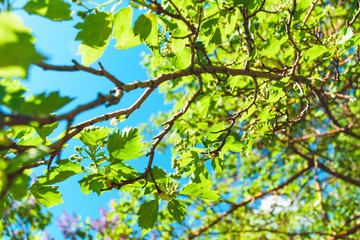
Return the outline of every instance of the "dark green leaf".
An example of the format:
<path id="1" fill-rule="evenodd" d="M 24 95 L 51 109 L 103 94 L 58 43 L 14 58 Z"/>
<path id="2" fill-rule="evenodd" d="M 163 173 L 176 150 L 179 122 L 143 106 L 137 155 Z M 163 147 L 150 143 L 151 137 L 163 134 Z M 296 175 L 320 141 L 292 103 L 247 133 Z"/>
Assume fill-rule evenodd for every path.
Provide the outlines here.
<path id="1" fill-rule="evenodd" d="M 6 170 L 7 173 L 12 173 L 16 171 L 21 167 L 35 162 L 46 156 L 50 151 L 51 150 L 47 147 L 42 145 L 39 145 L 26 151 L 20 155 L 17 156 L 12 159 L 7 169 Z"/>
<path id="2" fill-rule="evenodd" d="M 140 15 L 136 21 L 134 27 L 134 31 L 135 35 L 139 35 L 141 41 L 145 41 L 149 35 L 151 31 L 152 25 L 152 21 L 144 14 L 142 15 Z"/>
<path id="3" fill-rule="evenodd" d="M 31 96 L 27 98 L 25 103 L 23 105 L 21 111 L 22 113 L 35 114 L 48 114 L 54 112 L 73 100 L 74 99 L 72 99 L 68 97 L 61 97 L 59 96 L 59 92 L 52 92 L 47 96 L 43 93 L 35 96 Z"/>
<path id="4" fill-rule="evenodd" d="M 27 192 L 27 187 L 28 189 L 30 179 L 28 175 L 24 174 L 20 174 L 22 175 L 17 176 L 12 183 L 11 187 L 9 191 L 11 192 L 12 196 L 14 199 L 19 201 L 23 199 L 26 196 Z"/>
<path id="5" fill-rule="evenodd" d="M 110 178 L 112 177 L 120 180 L 122 177 L 124 180 L 134 178 L 140 175 L 135 169 L 130 166 L 118 161 L 115 161 L 110 164 L 110 165 L 106 167 L 107 171 L 105 172 L 109 172 L 107 176 Z"/>
<path id="6" fill-rule="evenodd" d="M 222 42 L 223 41 L 222 38 L 220 30 L 220 28 L 216 28 L 216 29 L 212 38 L 210 41 L 210 43 L 213 43 L 217 45 L 220 45 Z"/>
<path id="7" fill-rule="evenodd" d="M 137 213 L 138 217 L 139 215 L 138 222 L 137 220 L 139 226 L 143 229 L 143 232 L 146 232 L 154 228 L 156 220 L 157 220 L 158 213 L 159 207 L 159 200 L 153 200 L 149 202 L 144 202 L 140 207 L 139 211 Z"/>
<path id="8" fill-rule="evenodd" d="M 4 79 L 5 80 L 0 80 L 0 104 L 3 104 L 14 112 L 19 112 L 24 102 L 24 98 L 23 93 L 27 91 L 27 89 L 25 89 L 23 85 L 20 85 L 20 81 L 16 80 Z"/>
<path id="9" fill-rule="evenodd" d="M 182 220 L 183 220 L 186 214 L 186 209 L 183 203 L 177 199 L 173 199 L 167 204 L 167 208 L 169 212 L 179 224 L 182 224 Z"/>
<path id="10" fill-rule="evenodd" d="M 155 166 L 151 169 L 151 171 L 156 182 L 157 183 L 161 183 L 166 184 L 168 180 L 168 177 L 165 171 L 159 167 Z M 152 180 L 149 175 L 149 180 L 152 181 Z"/>
<path id="11" fill-rule="evenodd" d="M 76 36 L 76 40 L 81 40 L 84 45 L 95 48 L 102 47 L 107 44 L 107 42 L 111 34 L 112 30 L 112 14 L 105 12 L 97 12 L 97 13 L 89 15 L 86 17 L 83 23 L 79 23 L 74 27 L 81 30 Z"/>
<path id="12" fill-rule="evenodd" d="M 54 122 L 54 123 L 41 126 L 42 127 L 34 127 L 39 136 L 43 139 L 47 139 L 45 138 L 50 135 L 53 131 L 54 130 L 58 127 L 58 122 Z"/>
<path id="13" fill-rule="evenodd" d="M 98 173 L 94 173 L 92 174 L 86 175 L 84 178 L 79 181 L 80 186 L 83 193 L 88 194 L 91 192 L 96 192 L 99 196 L 101 193 L 100 189 L 102 189 L 106 187 L 105 182 L 104 184 L 105 178 L 102 174 Z"/>

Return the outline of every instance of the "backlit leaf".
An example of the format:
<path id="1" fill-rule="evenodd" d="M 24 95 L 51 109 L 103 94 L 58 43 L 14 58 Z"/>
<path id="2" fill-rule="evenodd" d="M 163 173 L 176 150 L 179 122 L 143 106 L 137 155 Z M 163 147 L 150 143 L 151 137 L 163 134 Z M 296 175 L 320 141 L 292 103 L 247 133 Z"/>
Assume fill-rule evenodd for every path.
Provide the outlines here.
<path id="1" fill-rule="evenodd" d="M 84 172 L 84 171 L 83 167 L 76 162 L 72 162 L 72 161 L 65 159 L 67 160 L 62 160 L 57 164 L 60 165 L 55 167 L 55 166 L 50 168 L 50 169 L 46 174 L 46 175 L 38 177 L 38 181 L 40 184 L 51 185 L 56 183 L 61 182 L 74 175 Z"/>
<path id="2" fill-rule="evenodd" d="M 114 132 L 109 138 L 107 147 L 108 151 L 112 157 L 126 161 L 127 160 L 138 158 L 144 154 L 143 149 L 143 145 L 141 142 L 142 138 L 137 128 L 124 128 L 120 134 L 119 131 Z"/>
<path id="3" fill-rule="evenodd" d="M 0 58 L 0 77 L 19 77 L 23 78 L 27 77 L 28 68 L 31 64 L 36 63 L 40 63 L 43 57 L 36 52 L 33 42 L 36 40 L 31 34 L 31 30 L 29 28 L 25 27 L 21 20 L 15 14 L 2 12 L 0 15 L 0 56 L 7 56 Z"/>
<path id="4" fill-rule="evenodd" d="M 112 19 L 113 17 L 111 13 L 103 12 L 96 12 L 98 13 L 87 15 L 83 23 L 78 23 L 75 27 L 81 31 L 76 35 L 76 40 L 81 40 L 83 44 L 93 48 L 102 47 L 106 45 L 112 31 Z"/>
<path id="5" fill-rule="evenodd" d="M 58 187 L 56 186 L 51 186 L 43 185 L 38 183 L 34 183 L 29 189 L 31 193 L 36 199 L 38 201 L 43 205 L 48 208 L 63 203 L 60 192 L 57 191 Z"/>
<path id="6" fill-rule="evenodd" d="M 70 4 L 65 2 L 61 0 L 29 0 L 23 8 L 30 14 L 36 14 L 50 19 L 54 21 L 69 20 L 71 19 L 71 15 Z"/>
<path id="7" fill-rule="evenodd" d="M 211 200 L 217 200 L 219 197 L 218 192 L 213 190 L 211 190 L 211 187 L 207 185 L 204 185 L 200 183 L 191 183 L 183 188 L 183 190 L 179 193 L 181 194 L 190 195 L 188 196 L 198 197 Z"/>
<path id="8" fill-rule="evenodd" d="M 85 145 L 89 145 L 96 146 L 100 144 L 104 139 L 108 137 L 112 129 L 105 127 L 99 127 L 95 128 L 86 128 L 82 131 L 77 136 Z"/>
<path id="9" fill-rule="evenodd" d="M 60 97 L 59 92 L 53 92 L 46 96 L 45 93 L 40 94 L 35 96 L 31 96 L 27 98 L 22 107 L 21 111 L 22 113 L 35 114 L 48 114 L 54 112 L 73 100 L 74 99 L 72 99 L 68 97 Z"/>

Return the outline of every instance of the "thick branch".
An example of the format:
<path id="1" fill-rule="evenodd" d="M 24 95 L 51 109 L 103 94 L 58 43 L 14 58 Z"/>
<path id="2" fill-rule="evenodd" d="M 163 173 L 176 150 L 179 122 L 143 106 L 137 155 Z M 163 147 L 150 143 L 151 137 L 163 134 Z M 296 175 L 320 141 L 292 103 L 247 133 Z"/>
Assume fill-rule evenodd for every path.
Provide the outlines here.
<path id="1" fill-rule="evenodd" d="M 126 84 L 121 86 L 121 89 L 128 92 L 140 88 L 148 88 L 153 89 L 162 83 L 166 81 L 173 80 L 182 77 L 193 75 L 199 75 L 209 73 L 215 74 L 217 73 L 229 75 L 234 76 L 247 76 L 255 78 L 263 78 L 271 80 L 281 80 L 284 76 L 280 74 L 275 74 L 267 72 L 250 70 L 239 69 L 235 69 L 223 67 L 209 66 L 204 66 L 200 68 L 190 69 L 190 68 L 165 74 L 150 80 L 140 82 L 136 81 L 132 83 Z M 7 126 L 19 124 L 26 124 L 32 121 L 36 121 L 42 124 L 49 124 L 58 121 L 66 119 L 71 119 L 77 114 L 88 109 L 98 106 L 112 99 L 103 99 L 100 97 L 93 102 L 79 107 L 71 112 L 55 117 L 51 116 L 45 117 L 34 116 L 20 115 L 5 115 L 2 117 L 8 116 L 11 120 L 7 122 L 1 122 L 0 126 L 4 125 Z M 310 80 L 305 77 L 297 75 L 292 75 L 291 79 L 297 82 L 306 83 Z M 109 118 L 119 116 L 124 114 L 117 115 L 115 112 L 110 114 L 107 114 Z M 106 96 L 100 95 L 104 97 Z"/>

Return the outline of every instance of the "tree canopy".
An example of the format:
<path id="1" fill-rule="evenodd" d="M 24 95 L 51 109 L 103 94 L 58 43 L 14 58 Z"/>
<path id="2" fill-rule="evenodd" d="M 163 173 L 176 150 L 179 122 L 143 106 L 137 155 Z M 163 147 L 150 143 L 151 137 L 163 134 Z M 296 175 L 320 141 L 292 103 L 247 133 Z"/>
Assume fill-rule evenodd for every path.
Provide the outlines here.
<path id="1" fill-rule="evenodd" d="M 25 0 L 22 8 L 14 10 L 10 0 L 0 0 L 0 179 L 0 213 L 5 216 L 1 223 L 3 236 L 11 236 L 11 231 L 4 231 L 28 210 L 15 209 L 11 202 L 32 199 L 33 208 L 50 207 L 63 202 L 57 184 L 79 174 L 85 175 L 79 182 L 82 193 L 105 194 L 112 190 L 124 192 L 121 200 L 112 202 L 110 212 L 100 209 L 102 219 L 80 224 L 66 215 L 58 222 L 67 238 L 91 238 L 88 229 L 95 231 L 98 238 L 119 239 L 249 239 L 360 239 L 359 189 L 360 185 L 360 95 L 359 81 L 360 7 L 358 1 L 234 0 L 131 0 L 124 3 L 114 0 L 99 4 L 84 0 Z M 97 98 L 62 114 L 57 111 L 74 99 L 54 91 L 29 97 L 18 79 L 25 78 L 31 65 L 58 73 L 80 71 L 113 82 L 108 94 L 98 94 Z M 52 65 L 37 49 L 36 39 L 16 11 L 42 16 L 44 21 L 74 21 L 79 45 L 78 54 L 82 55 L 81 62 Z M 106 69 L 98 60 L 107 48 L 128 49 L 142 44 L 150 49 L 141 62 L 148 72 L 149 80 L 121 79 Z M 141 126 L 131 126 L 131 114 L 140 110 L 143 103 L 159 90 L 173 107 L 171 111 L 158 113 Z M 118 105 L 120 110 L 109 112 L 81 122 L 75 122 L 74 118 L 101 105 Z M 49 221 L 50 215 L 29 214 L 33 228 L 42 230 Z M 130 92 L 143 89 L 142 95 L 128 108 L 122 108 L 122 102 Z M 72 139 L 79 139 L 82 144 L 76 147 L 73 156 L 64 156 L 60 153 Z M 147 157 L 147 167 L 141 173 L 127 161 Z M 158 157 L 165 148 L 171 148 L 171 170 Z M 46 165 L 48 169 L 34 181 L 29 178 L 31 169 Z M 127 120 L 130 127 L 118 129 L 115 122 Z M 54 138 L 48 137 L 58 128 L 62 133 Z M 115 46 L 109 46 L 111 38 L 116 40 Z M 153 140 L 147 142 L 144 137 L 152 136 Z M 70 230 L 69 225 L 79 226 Z"/>

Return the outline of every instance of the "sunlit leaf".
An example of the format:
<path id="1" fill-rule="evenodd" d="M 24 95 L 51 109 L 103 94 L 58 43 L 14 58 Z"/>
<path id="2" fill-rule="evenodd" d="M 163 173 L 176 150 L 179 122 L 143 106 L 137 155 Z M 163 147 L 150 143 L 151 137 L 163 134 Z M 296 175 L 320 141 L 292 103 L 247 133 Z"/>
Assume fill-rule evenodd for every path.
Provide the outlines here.
<path id="1" fill-rule="evenodd" d="M 107 147 L 108 151 L 112 157 L 126 161 L 127 160 L 134 159 L 143 155 L 144 154 L 143 149 L 144 146 L 141 142 L 142 138 L 137 128 L 124 128 L 120 134 L 117 130 L 109 137 L 109 141 Z"/>
<path id="2" fill-rule="evenodd" d="M 84 172 L 84 170 L 82 166 L 75 162 L 73 162 L 69 160 L 62 160 L 57 164 L 60 166 L 55 166 L 51 167 L 49 171 L 46 171 L 46 175 L 38 177 L 38 181 L 40 184 L 51 185 L 56 183 L 61 182 L 72 176 L 76 175 L 76 174 Z"/>
<path id="3" fill-rule="evenodd" d="M 23 8 L 30 14 L 36 14 L 50 19 L 54 21 L 69 20 L 71 19 L 71 15 L 70 4 L 65 2 L 61 0 L 29 0 Z"/>
<path id="4" fill-rule="evenodd" d="M 31 193 L 36 199 L 38 201 L 43 205 L 46 207 L 51 207 L 63 203 L 60 192 L 57 191 L 58 187 L 56 186 L 51 186 L 43 185 L 38 183 L 34 183 L 29 189 Z"/>
<path id="5" fill-rule="evenodd" d="M 211 189 L 211 187 L 204 185 L 200 183 L 191 183 L 183 188 L 183 190 L 179 193 L 182 194 L 187 195 L 195 197 L 198 197 L 211 200 L 217 200 L 219 197 L 218 192 Z"/>
<path id="6" fill-rule="evenodd" d="M 43 57 L 36 52 L 33 42 L 36 40 L 31 34 L 31 30 L 24 25 L 18 16 L 12 13 L 5 13 L 1 12 L 0 15 L 0 56 L 7 56 L 0 58 L 0 77 L 19 77 L 23 78 L 27 77 L 27 72 L 30 65 L 36 63 L 40 63 Z"/>

